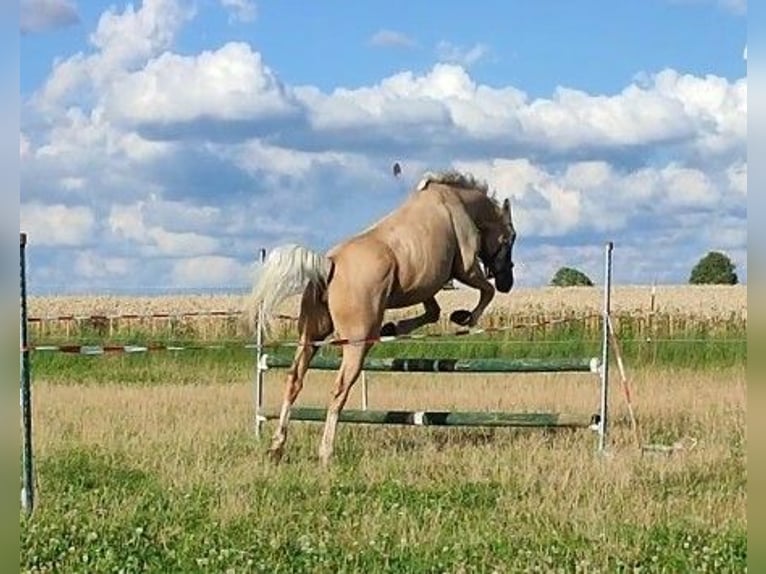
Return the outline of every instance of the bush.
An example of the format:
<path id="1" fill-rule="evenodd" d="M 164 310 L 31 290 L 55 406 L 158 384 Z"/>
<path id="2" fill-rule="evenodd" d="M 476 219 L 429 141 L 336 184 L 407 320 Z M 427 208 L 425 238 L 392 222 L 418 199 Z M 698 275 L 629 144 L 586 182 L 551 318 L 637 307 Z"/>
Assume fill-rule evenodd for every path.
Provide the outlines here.
<path id="1" fill-rule="evenodd" d="M 734 285 L 738 283 L 738 279 L 733 262 L 725 254 L 715 251 L 711 251 L 706 254 L 694 267 L 691 272 L 689 280 L 689 284 L 719 284 Z"/>
<path id="2" fill-rule="evenodd" d="M 551 285 L 559 287 L 574 286 L 593 286 L 593 283 L 587 275 L 576 269 L 568 267 L 561 267 L 555 274 L 551 281 Z"/>

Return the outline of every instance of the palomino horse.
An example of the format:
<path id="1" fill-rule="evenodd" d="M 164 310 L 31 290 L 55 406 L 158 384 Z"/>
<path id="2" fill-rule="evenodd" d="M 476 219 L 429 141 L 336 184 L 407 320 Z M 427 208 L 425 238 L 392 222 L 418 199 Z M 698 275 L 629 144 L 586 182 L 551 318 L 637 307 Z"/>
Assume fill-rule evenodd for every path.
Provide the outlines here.
<path id="1" fill-rule="evenodd" d="M 400 207 L 365 231 L 348 239 L 322 255 L 296 245 L 283 246 L 274 250 L 264 264 L 251 296 L 252 310 L 260 304 L 265 327 L 278 305 L 288 296 L 302 294 L 299 321 L 300 343 L 287 377 L 279 421 L 269 452 L 274 460 L 279 460 L 283 454 L 291 408 L 302 388 L 304 376 L 317 349 L 311 342 L 324 340 L 335 330 L 340 338 L 360 342 L 344 345 L 341 364 L 327 414 L 319 452 L 320 461 L 326 465 L 331 458 L 339 415 L 360 372 L 373 339 L 379 335 L 404 334 L 439 319 L 440 308 L 434 296 L 452 278 L 480 291 L 479 301 L 473 310 L 455 310 L 450 317 L 451 321 L 462 326 L 474 326 L 494 296 L 494 291 L 509 292 L 514 283 L 512 253 L 516 234 L 512 221 L 510 203 L 507 199 L 501 205 L 488 193 L 488 185 L 477 183 L 471 176 L 451 171 L 425 175 L 417 187 Z M 424 314 L 382 326 L 385 310 L 410 306 L 423 303 Z M 494 288 L 483 270 L 480 261 L 494 280 Z"/>

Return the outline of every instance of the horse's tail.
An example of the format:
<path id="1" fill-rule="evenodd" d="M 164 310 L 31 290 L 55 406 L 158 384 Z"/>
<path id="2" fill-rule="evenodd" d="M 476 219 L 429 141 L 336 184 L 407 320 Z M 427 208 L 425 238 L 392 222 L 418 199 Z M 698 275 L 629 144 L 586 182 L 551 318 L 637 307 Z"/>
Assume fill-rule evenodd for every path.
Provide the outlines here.
<path id="1" fill-rule="evenodd" d="M 262 310 L 263 324 L 266 331 L 270 330 L 271 321 L 278 306 L 288 297 L 303 293 L 311 283 L 323 289 L 329 281 L 333 267 L 332 261 L 325 256 L 298 245 L 288 244 L 277 248 L 272 251 L 261 268 L 254 283 L 248 306 L 250 325 L 254 324 L 260 306 Z"/>

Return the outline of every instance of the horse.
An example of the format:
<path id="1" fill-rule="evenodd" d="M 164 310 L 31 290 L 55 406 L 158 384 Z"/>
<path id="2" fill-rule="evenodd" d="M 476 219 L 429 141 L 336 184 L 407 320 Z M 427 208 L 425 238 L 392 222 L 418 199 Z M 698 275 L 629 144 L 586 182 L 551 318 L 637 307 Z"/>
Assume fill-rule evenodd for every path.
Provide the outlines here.
<path id="1" fill-rule="evenodd" d="M 283 455 L 291 409 L 302 388 L 304 377 L 317 350 L 317 344 L 335 331 L 339 337 L 350 342 L 342 347 L 342 359 L 328 407 L 319 452 L 319 460 L 326 467 L 332 455 L 339 415 L 377 337 L 389 335 L 402 335 L 440 319 L 440 307 L 434 296 L 453 278 L 479 291 L 479 299 L 473 310 L 459 309 L 450 314 L 451 322 L 464 327 L 475 326 L 496 293 L 510 293 L 514 283 L 512 251 L 516 237 L 509 199 L 499 203 L 484 182 L 479 182 L 470 174 L 451 170 L 442 172 L 427 172 L 401 205 L 367 229 L 341 242 L 324 255 L 297 244 L 287 244 L 274 249 L 264 263 L 254 283 L 249 302 L 252 317 L 259 306 L 263 328 L 268 330 L 277 306 L 289 296 L 301 295 L 298 325 L 299 343 L 286 378 L 280 416 L 268 454 L 277 463 Z M 383 325 L 385 310 L 423 305 L 423 314 Z"/>

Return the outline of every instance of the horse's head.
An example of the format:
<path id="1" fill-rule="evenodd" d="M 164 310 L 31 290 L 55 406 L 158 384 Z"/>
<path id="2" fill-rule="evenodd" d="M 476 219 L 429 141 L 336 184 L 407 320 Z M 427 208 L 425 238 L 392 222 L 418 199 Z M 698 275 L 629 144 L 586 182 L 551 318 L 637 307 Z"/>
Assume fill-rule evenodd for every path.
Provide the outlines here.
<path id="1" fill-rule="evenodd" d="M 484 222 L 480 258 L 487 270 L 489 277 L 493 277 L 496 289 L 503 293 L 507 293 L 512 289 L 514 282 L 512 251 L 516 237 L 516 232 L 513 224 L 510 200 L 506 198 L 500 208 L 495 211 L 495 215 L 491 221 Z"/>

